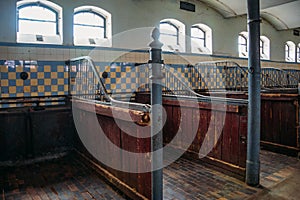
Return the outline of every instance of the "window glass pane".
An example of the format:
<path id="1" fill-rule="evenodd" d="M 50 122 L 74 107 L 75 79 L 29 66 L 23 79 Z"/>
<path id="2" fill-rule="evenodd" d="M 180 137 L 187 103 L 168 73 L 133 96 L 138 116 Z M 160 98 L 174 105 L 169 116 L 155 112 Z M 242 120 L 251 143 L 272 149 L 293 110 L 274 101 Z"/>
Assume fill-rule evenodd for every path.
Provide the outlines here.
<path id="1" fill-rule="evenodd" d="M 41 20 L 56 21 L 56 16 L 54 12 L 48 9 L 43 7 L 33 6 L 27 6 L 29 7 L 25 7 L 19 10 L 19 18 L 25 18 L 33 20 Z"/>
<path id="2" fill-rule="evenodd" d="M 191 42 L 192 46 L 193 49 L 198 50 L 197 48 L 202 47 L 204 47 L 204 40 L 203 39 L 195 38 L 191 38 Z"/>
<path id="3" fill-rule="evenodd" d="M 83 26 L 78 25 L 74 25 L 74 36 L 77 38 L 104 38 L 104 28 L 99 27 Z"/>
<path id="4" fill-rule="evenodd" d="M 238 50 L 241 55 L 243 55 L 243 57 L 247 57 L 247 51 L 248 53 L 247 48 L 248 48 L 247 45 L 247 39 L 243 36 L 239 35 L 238 40 Z"/>
<path id="5" fill-rule="evenodd" d="M 19 32 L 25 34 L 45 35 L 56 35 L 56 23 L 48 22 L 26 21 L 28 20 L 19 20 Z"/>
<path id="6" fill-rule="evenodd" d="M 160 37 L 160 41 L 165 45 L 177 45 L 177 37 L 175 36 L 161 34 Z"/>
<path id="7" fill-rule="evenodd" d="M 192 49 L 196 48 L 196 49 L 200 47 L 206 47 L 205 40 L 205 34 L 203 30 L 197 27 L 192 27 L 191 30 L 191 35 Z"/>
<path id="8" fill-rule="evenodd" d="M 239 52 L 241 52 L 246 53 L 247 51 L 246 46 L 244 45 L 239 45 Z"/>
<path id="9" fill-rule="evenodd" d="M 23 34 L 45 35 L 56 35 L 57 33 L 56 17 L 56 13 L 49 9 L 43 7 L 35 6 L 29 6 L 27 7 L 21 8 L 19 11 L 18 31 Z"/>
<path id="10" fill-rule="evenodd" d="M 203 38 L 205 37 L 204 30 L 203 32 L 200 28 L 194 27 L 191 29 L 191 35 L 192 37 Z"/>
<path id="11" fill-rule="evenodd" d="M 290 51 L 289 53 L 290 50 L 289 49 L 289 45 L 287 43 L 285 46 L 285 58 L 287 59 L 289 56 Z"/>
<path id="12" fill-rule="evenodd" d="M 74 15 L 74 23 L 77 24 L 82 24 L 96 26 L 104 26 L 104 19 L 101 17 L 93 13 L 89 12 L 83 12 Z"/>
<path id="13" fill-rule="evenodd" d="M 178 45 L 178 29 L 170 24 L 166 23 L 161 23 L 160 26 L 160 41 L 165 45 L 162 48 L 165 50 L 170 50 L 166 47 L 169 45 Z"/>
<path id="14" fill-rule="evenodd" d="M 177 35 L 177 31 L 178 31 L 175 27 L 169 24 L 163 23 L 164 24 L 160 24 L 160 33 L 162 34 L 166 34 Z"/>
<path id="15" fill-rule="evenodd" d="M 244 45 L 246 45 L 246 38 L 242 36 L 239 36 L 238 39 L 239 44 Z"/>
<path id="16" fill-rule="evenodd" d="M 104 18 L 92 12 L 81 12 L 74 15 L 74 38 L 105 38 L 105 27 L 104 29 L 105 22 Z"/>

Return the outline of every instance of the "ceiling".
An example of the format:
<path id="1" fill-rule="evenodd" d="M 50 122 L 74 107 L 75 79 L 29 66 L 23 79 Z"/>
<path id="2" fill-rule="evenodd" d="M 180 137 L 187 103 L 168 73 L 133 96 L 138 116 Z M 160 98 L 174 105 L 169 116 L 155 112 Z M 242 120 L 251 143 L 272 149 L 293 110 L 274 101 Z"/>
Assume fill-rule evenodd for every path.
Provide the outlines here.
<path id="1" fill-rule="evenodd" d="M 300 28 L 300 0 L 260 0 L 261 17 L 268 21 L 278 30 L 284 30 L 291 29 Z M 198 0 L 205 3 L 214 8 L 226 18 L 247 14 L 247 0 Z"/>

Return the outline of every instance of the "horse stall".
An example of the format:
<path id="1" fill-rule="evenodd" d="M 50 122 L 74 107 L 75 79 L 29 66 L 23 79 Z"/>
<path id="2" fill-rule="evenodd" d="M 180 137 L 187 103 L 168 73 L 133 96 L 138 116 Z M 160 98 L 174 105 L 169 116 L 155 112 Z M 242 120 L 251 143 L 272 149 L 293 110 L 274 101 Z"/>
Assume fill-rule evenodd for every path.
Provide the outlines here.
<path id="1" fill-rule="evenodd" d="M 81 57 L 70 61 L 70 92 L 72 96 L 72 107 L 75 124 L 80 140 L 77 150 L 87 160 L 105 177 L 127 195 L 135 199 L 151 198 L 151 136 L 150 132 L 151 122 L 150 87 L 150 81 L 149 77 L 151 72 L 148 65 L 122 66 L 117 67 L 99 66 L 88 57 Z M 164 163 L 168 163 L 169 159 L 173 160 L 173 155 L 184 156 L 193 160 L 210 166 L 241 179 L 245 179 L 247 122 L 247 100 L 222 97 L 211 97 L 195 93 L 185 78 L 167 66 L 163 66 L 164 77 L 162 81 L 163 99 L 163 116 L 164 124 L 163 131 L 164 153 Z M 137 153 L 141 156 L 128 157 L 128 153 Z"/>
<path id="2" fill-rule="evenodd" d="M 268 150 L 294 156 L 299 155 L 300 149 L 300 143 L 298 127 L 299 125 L 299 98 L 298 87 L 300 70 L 284 70 L 270 67 L 261 69 L 261 147 Z M 246 67 L 240 67 L 237 63 L 230 61 L 219 61 L 215 62 L 202 62 L 190 67 L 187 73 L 190 78 L 199 80 L 201 83 L 193 83 L 192 86 L 197 93 L 206 95 L 209 93 L 218 96 L 226 94 L 226 97 L 231 98 L 248 99 L 247 89 L 248 83 L 248 71 Z M 214 82 L 210 83 L 212 78 Z"/>
<path id="3" fill-rule="evenodd" d="M 63 95 L 56 95 L 58 96 L 30 97 L 21 97 L 1 98 L 0 108 L 0 160 L 1 164 L 5 164 L 9 165 L 21 160 L 28 159 L 26 160 L 34 159 L 47 155 L 51 152 L 50 156 L 56 153 L 60 153 L 68 151 L 73 148 L 75 140 L 75 130 L 72 121 L 72 115 L 68 97 Z M 61 130 L 65 130 L 62 134 Z"/>

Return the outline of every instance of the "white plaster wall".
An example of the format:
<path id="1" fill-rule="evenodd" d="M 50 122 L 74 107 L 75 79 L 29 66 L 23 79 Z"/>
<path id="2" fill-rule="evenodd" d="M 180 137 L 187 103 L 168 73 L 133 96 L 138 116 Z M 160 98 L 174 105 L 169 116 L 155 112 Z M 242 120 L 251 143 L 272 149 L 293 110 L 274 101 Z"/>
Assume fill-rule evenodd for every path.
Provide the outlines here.
<path id="1" fill-rule="evenodd" d="M 190 27 L 194 24 L 199 23 L 203 23 L 211 27 L 213 32 L 213 54 L 238 57 L 237 39 L 238 35 L 241 31 L 247 31 L 247 16 L 242 16 L 226 19 L 213 9 L 198 1 L 189 0 L 189 2 L 196 4 L 196 12 L 190 12 L 178 9 L 180 0 L 80 0 L 53 0 L 51 1 L 59 5 L 63 8 L 63 45 L 68 46 L 73 45 L 73 11 L 75 7 L 86 5 L 98 6 L 106 10 L 112 14 L 112 31 L 113 35 L 125 31 L 136 28 L 154 26 L 158 24 L 161 19 L 168 18 L 174 18 L 182 22 L 186 25 L 186 34 L 190 36 Z M 278 31 L 270 24 L 264 20 L 261 25 L 261 35 L 267 36 L 271 41 L 271 60 L 280 61 L 284 61 L 284 43 L 289 40 L 294 42 L 296 45 L 300 43 L 300 36 L 293 36 L 292 30 L 284 31 Z M 16 11 L 15 6 L 17 0 L 0 0 L 0 42 L 16 43 Z M 190 40 L 187 38 L 186 45 L 187 52 L 190 52 Z"/>

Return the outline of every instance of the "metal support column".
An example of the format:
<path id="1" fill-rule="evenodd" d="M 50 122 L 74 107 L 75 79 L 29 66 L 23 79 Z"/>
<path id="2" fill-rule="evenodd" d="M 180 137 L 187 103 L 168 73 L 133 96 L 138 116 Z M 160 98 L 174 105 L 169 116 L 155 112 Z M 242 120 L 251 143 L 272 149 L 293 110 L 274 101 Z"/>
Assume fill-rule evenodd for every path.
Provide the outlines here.
<path id="1" fill-rule="evenodd" d="M 151 47 L 150 54 L 151 60 L 149 61 L 151 68 L 151 73 L 150 77 L 151 81 L 151 103 L 152 107 L 151 116 L 151 134 L 152 138 L 151 143 L 151 149 L 153 153 L 152 160 L 152 200 L 163 200 L 163 171 L 161 168 L 163 165 L 163 156 L 162 151 L 156 151 L 162 149 L 163 145 L 162 130 L 162 98 L 162 93 L 161 80 L 163 76 L 161 69 L 162 65 L 161 48 L 163 44 L 159 40 L 159 32 L 158 28 L 155 28 L 152 33 L 153 42 L 151 42 L 150 47 Z"/>
<path id="2" fill-rule="evenodd" d="M 248 14 L 248 35 L 249 33 L 248 42 L 249 46 L 248 61 L 249 77 L 248 90 L 249 96 L 248 119 L 248 126 L 247 149 L 246 176 L 246 182 L 248 185 L 255 186 L 259 185 L 260 165 L 259 155 L 260 147 L 260 129 L 261 115 L 260 78 L 261 71 L 260 62 L 260 11 L 259 0 L 247 0 Z"/>

